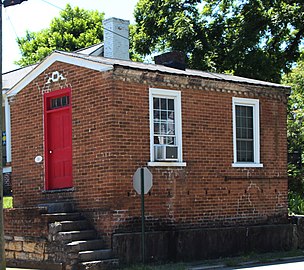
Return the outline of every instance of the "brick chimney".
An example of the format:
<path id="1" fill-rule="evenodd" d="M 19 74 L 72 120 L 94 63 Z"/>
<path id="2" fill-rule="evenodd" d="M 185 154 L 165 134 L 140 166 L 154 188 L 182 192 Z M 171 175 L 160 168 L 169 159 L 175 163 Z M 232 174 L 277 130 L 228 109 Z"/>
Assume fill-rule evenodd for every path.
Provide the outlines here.
<path id="1" fill-rule="evenodd" d="M 112 58 L 116 59 L 125 60 L 129 60 L 129 26 L 130 22 L 128 20 L 124 20 L 112 17 L 107 19 L 103 21 L 104 31 L 104 57 Z"/>
<path id="2" fill-rule="evenodd" d="M 163 65 L 169 67 L 176 68 L 174 69 L 186 70 L 185 55 L 183 52 L 177 51 L 173 51 L 171 52 L 165 53 L 154 57 L 155 64 Z"/>

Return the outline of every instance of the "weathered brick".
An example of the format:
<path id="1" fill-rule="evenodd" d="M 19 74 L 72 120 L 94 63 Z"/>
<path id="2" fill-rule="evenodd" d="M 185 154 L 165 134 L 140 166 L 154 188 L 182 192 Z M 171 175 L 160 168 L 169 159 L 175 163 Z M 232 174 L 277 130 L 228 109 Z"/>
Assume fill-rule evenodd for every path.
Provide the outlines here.
<path id="1" fill-rule="evenodd" d="M 286 170 L 287 166 L 286 119 L 286 94 L 275 88 L 249 85 L 168 74 L 116 67 L 113 71 L 99 72 L 67 64 L 56 62 L 35 79 L 10 101 L 11 107 L 13 170 L 12 176 L 13 182 L 14 206 L 19 207 L 32 207 L 39 203 L 66 200 L 75 201 L 78 208 L 90 219 L 101 234 L 110 236 L 114 231 L 140 231 L 141 200 L 132 187 L 132 177 L 136 169 L 141 166 L 146 166 L 150 158 L 149 87 L 179 90 L 182 95 L 183 160 L 188 164 L 183 168 L 166 168 L 156 167 L 150 168 L 153 174 L 153 186 L 145 201 L 147 220 L 147 229 L 182 228 L 246 225 L 279 222 L 285 222 L 287 214 L 287 183 Z M 38 155 L 44 156 L 43 99 L 43 93 L 52 92 L 67 87 L 71 87 L 72 99 L 73 183 L 76 190 L 59 193 L 44 193 L 44 164 L 34 164 L 34 158 Z M 260 99 L 261 162 L 265 164 L 263 168 L 233 168 L 231 164 L 233 160 L 232 100 L 234 96 Z M 35 226 L 24 221 L 25 216 L 31 213 L 23 213 L 21 222 L 17 220 L 5 230 L 14 230 L 18 224 L 27 235 L 45 235 L 44 223 L 39 223 L 39 219 L 33 219 L 39 230 L 35 233 Z M 55 70 L 65 75 L 66 80 L 46 85 L 46 79 Z"/>

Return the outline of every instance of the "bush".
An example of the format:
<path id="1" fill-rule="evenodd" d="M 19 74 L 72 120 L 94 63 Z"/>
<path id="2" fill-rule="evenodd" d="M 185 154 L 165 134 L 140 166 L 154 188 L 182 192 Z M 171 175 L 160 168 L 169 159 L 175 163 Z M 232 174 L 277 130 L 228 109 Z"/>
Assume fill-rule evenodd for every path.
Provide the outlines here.
<path id="1" fill-rule="evenodd" d="M 303 214 L 304 216 L 304 167 L 299 164 L 290 162 L 288 165 L 288 180 L 289 178 L 288 186 L 289 190 L 288 197 L 288 203 L 289 205 L 288 210 L 289 214 Z"/>
<path id="2" fill-rule="evenodd" d="M 304 199 L 302 195 L 292 191 L 289 191 L 288 197 L 289 205 L 289 209 L 288 207 L 289 214 L 299 214 L 304 215 Z"/>

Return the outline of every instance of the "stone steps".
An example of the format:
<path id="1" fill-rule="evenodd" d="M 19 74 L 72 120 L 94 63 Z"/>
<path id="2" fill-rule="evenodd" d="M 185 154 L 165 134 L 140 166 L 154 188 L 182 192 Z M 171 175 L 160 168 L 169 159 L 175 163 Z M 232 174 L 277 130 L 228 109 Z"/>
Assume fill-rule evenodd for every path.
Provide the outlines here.
<path id="1" fill-rule="evenodd" d="M 86 262 L 79 263 L 78 270 L 106 270 L 116 268 L 119 266 L 119 260 L 117 259 L 110 259 L 106 260 L 101 260 Z"/>
<path id="2" fill-rule="evenodd" d="M 111 249 L 102 249 L 100 250 L 82 251 L 79 252 L 79 257 L 78 257 L 80 262 L 85 262 L 89 261 L 102 260 L 110 259 L 113 257 L 113 253 Z"/>
<path id="3" fill-rule="evenodd" d="M 54 222 L 49 225 L 49 229 L 52 234 L 54 233 L 68 231 L 81 230 L 85 230 L 89 228 L 91 228 L 91 226 L 87 220 L 83 219 L 81 220 L 76 220 L 62 221 L 58 221 Z"/>
<path id="4" fill-rule="evenodd" d="M 64 243 L 66 243 L 81 240 L 87 240 L 96 239 L 97 235 L 95 231 L 96 230 L 82 230 L 78 231 L 70 231 L 58 232 L 53 238 L 54 241 L 60 241 Z"/>
<path id="5" fill-rule="evenodd" d="M 70 202 L 66 202 L 61 205 L 59 203 L 38 205 L 42 209 L 47 211 L 42 214 L 49 222 L 49 240 L 63 245 L 63 249 L 67 252 L 67 263 L 71 269 L 112 269 L 118 266 L 119 262 L 117 258 L 115 260 L 112 250 L 105 248 L 105 242 L 98 238 L 97 233 L 90 224 L 80 213 L 76 212 L 74 207 Z"/>
<path id="6" fill-rule="evenodd" d="M 73 252 L 78 252 L 88 250 L 102 249 L 105 245 L 103 240 L 99 239 L 95 239 L 93 240 L 87 240 L 77 241 L 71 242 L 66 244 L 68 249 L 69 250 Z"/>
<path id="7" fill-rule="evenodd" d="M 52 203 L 48 203 L 40 204 L 37 206 L 42 209 L 45 209 L 46 212 L 50 214 L 51 213 L 69 213 L 74 212 L 75 208 L 73 203 L 69 202 L 56 202 Z"/>
<path id="8" fill-rule="evenodd" d="M 78 212 L 73 212 L 71 213 L 58 213 L 46 214 L 42 214 L 51 224 L 51 222 L 68 221 L 79 220 L 84 219 L 80 213 Z"/>

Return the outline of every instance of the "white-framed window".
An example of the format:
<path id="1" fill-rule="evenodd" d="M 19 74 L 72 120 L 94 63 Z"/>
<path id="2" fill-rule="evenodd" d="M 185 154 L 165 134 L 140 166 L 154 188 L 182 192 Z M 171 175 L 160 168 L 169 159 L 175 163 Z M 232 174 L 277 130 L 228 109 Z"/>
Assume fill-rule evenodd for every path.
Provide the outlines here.
<path id="1" fill-rule="evenodd" d="M 234 158 L 233 167 L 263 167 L 263 164 L 260 163 L 260 131 L 259 108 L 259 100 L 255 99 L 241 98 L 233 97 L 232 104 L 233 102 L 233 138 Z"/>
<path id="2" fill-rule="evenodd" d="M 150 159 L 149 166 L 186 166 L 182 159 L 182 130 L 181 97 L 181 91 L 150 88 L 149 91 L 149 102 L 150 124 Z"/>

